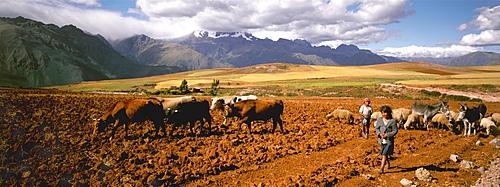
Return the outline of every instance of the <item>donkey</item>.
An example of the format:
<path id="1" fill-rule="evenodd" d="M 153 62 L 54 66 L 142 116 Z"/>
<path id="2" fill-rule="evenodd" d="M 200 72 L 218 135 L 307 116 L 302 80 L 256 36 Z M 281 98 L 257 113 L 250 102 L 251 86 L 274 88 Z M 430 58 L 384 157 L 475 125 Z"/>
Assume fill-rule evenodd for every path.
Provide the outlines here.
<path id="1" fill-rule="evenodd" d="M 448 111 L 449 106 L 448 106 L 447 102 L 442 101 L 439 103 L 433 104 L 429 104 L 421 102 L 416 101 L 411 105 L 412 111 L 412 113 L 415 113 L 419 115 L 423 115 L 423 122 L 426 127 L 427 131 L 429 128 L 428 122 L 430 121 L 429 118 L 433 117 L 436 113 L 440 112 L 444 114 L 445 114 L 447 118 L 449 115 L 449 109 Z"/>
<path id="2" fill-rule="evenodd" d="M 485 105 L 481 103 L 476 107 L 470 107 L 470 108 L 465 104 L 463 105 L 459 104 L 460 108 L 459 115 L 457 119 L 457 121 L 463 121 L 464 125 L 464 136 L 470 136 L 471 130 L 474 129 L 474 136 L 476 133 L 476 129 L 479 125 L 478 124 L 485 114 L 487 109 Z"/>

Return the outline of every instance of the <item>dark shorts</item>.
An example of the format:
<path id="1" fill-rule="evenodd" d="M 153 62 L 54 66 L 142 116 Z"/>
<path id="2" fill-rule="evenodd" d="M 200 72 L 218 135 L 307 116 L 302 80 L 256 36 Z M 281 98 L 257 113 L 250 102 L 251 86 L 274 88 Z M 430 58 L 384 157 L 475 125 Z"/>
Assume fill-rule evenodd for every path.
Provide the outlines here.
<path id="1" fill-rule="evenodd" d="M 369 130 L 370 124 L 370 119 L 368 118 L 366 118 L 366 121 L 367 122 L 363 123 L 363 119 L 365 119 L 364 117 L 361 117 L 360 121 L 361 121 L 362 126 L 362 130 L 366 132 L 370 131 Z"/>
<path id="2" fill-rule="evenodd" d="M 384 144 L 380 144 L 381 146 L 381 155 L 393 155 L 394 149 L 394 145 L 392 144 L 393 145 Z"/>

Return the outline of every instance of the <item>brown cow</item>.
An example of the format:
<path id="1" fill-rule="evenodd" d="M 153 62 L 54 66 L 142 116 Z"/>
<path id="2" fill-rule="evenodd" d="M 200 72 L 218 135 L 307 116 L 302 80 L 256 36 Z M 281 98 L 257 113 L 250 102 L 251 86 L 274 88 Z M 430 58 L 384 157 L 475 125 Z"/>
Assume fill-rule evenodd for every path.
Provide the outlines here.
<path id="1" fill-rule="evenodd" d="M 160 101 L 153 99 L 134 99 L 132 100 L 125 100 L 119 101 L 113 104 L 108 110 L 100 119 L 96 119 L 94 126 L 93 134 L 104 131 L 104 130 L 109 124 L 114 123 L 114 127 L 110 139 L 112 138 L 117 128 L 122 125 L 125 125 L 125 132 L 127 138 L 128 124 L 130 122 L 142 122 L 149 119 L 154 123 L 156 130 L 156 134 L 158 137 L 160 128 L 162 128 L 166 136 L 166 127 L 164 123 L 165 113 L 164 113 L 162 105 Z"/>
<path id="2" fill-rule="evenodd" d="M 259 120 L 267 121 L 273 118 L 273 127 L 272 132 L 275 132 L 276 126 L 278 123 L 280 124 L 281 132 L 284 133 L 283 122 L 279 116 L 283 113 L 284 107 L 282 100 L 245 100 L 239 102 L 228 104 L 226 108 L 227 112 L 226 117 L 237 117 L 240 119 L 238 123 L 239 124 L 239 128 L 241 131 L 241 124 L 246 122 L 249 132 L 251 132 L 251 122 Z"/>

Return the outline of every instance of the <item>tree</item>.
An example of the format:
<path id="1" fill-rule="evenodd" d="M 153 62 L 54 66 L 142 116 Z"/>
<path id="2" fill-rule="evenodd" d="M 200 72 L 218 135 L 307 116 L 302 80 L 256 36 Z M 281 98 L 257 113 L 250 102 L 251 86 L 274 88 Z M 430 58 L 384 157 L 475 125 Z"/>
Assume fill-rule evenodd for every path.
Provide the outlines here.
<path id="1" fill-rule="evenodd" d="M 184 93 L 188 93 L 189 88 L 188 87 L 188 82 L 184 79 L 181 83 L 181 85 L 179 87 L 179 91 L 184 94 Z"/>
<path id="2" fill-rule="evenodd" d="M 219 84 L 219 80 L 215 80 L 215 78 L 212 83 L 211 88 L 209 92 L 211 95 L 216 96 L 218 92 L 219 88 L 220 90 Z"/>

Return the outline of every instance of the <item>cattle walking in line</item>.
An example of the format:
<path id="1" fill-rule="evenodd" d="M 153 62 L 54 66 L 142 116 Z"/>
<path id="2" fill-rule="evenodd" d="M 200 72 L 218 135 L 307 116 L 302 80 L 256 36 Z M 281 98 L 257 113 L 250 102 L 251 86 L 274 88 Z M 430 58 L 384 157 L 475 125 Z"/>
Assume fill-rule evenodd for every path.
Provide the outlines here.
<path id="1" fill-rule="evenodd" d="M 279 124 L 282 133 L 285 133 L 283 126 L 283 122 L 280 116 L 283 112 L 284 108 L 283 100 L 245 100 L 242 101 L 226 105 L 227 112 L 226 117 L 236 117 L 239 119 L 238 123 L 240 131 L 242 123 L 246 123 L 249 131 L 251 134 L 251 123 L 258 120 L 267 121 L 271 119 L 273 120 L 273 126 L 272 131 L 274 134 L 277 124 Z"/>
<path id="2" fill-rule="evenodd" d="M 223 121 L 224 126 L 227 122 L 227 113 L 224 106 L 228 104 L 234 103 L 245 100 L 256 100 L 259 98 L 258 97 L 254 95 L 250 95 L 248 96 L 229 96 L 219 97 L 215 97 L 211 99 L 211 104 L 210 109 L 213 110 L 221 110 L 223 113 L 224 123 Z"/>
<path id="3" fill-rule="evenodd" d="M 124 125 L 125 127 L 125 137 L 127 137 L 128 125 L 129 122 L 142 122 L 147 120 L 151 120 L 154 124 L 156 129 L 156 136 L 158 136 L 160 128 L 163 129 L 165 136 L 166 134 L 166 127 L 164 123 L 164 119 L 165 115 L 160 101 L 152 99 L 135 99 L 131 100 L 125 100 L 119 101 L 113 104 L 100 119 L 95 119 L 95 121 L 93 133 L 94 135 L 100 132 L 103 132 L 104 130 L 109 124 L 114 123 L 114 128 L 112 129 L 112 133 L 110 139 L 111 140 L 116 131 L 117 127 Z"/>
<path id="4" fill-rule="evenodd" d="M 464 136 L 470 136 L 472 129 L 476 135 L 476 131 L 479 126 L 478 124 L 485 114 L 487 109 L 485 105 L 481 103 L 476 107 L 469 107 L 468 108 L 466 104 L 463 105 L 459 104 L 460 108 L 459 116 L 458 116 L 457 120 L 459 121 L 463 121 L 464 125 Z"/>
<path id="5" fill-rule="evenodd" d="M 201 122 L 198 134 L 202 134 L 203 130 L 204 122 L 208 123 L 208 130 L 212 129 L 211 128 L 211 124 L 212 120 L 209 109 L 209 101 L 192 101 L 179 104 L 174 112 L 168 116 L 167 124 L 173 124 L 171 131 L 169 135 L 172 136 L 175 129 L 182 125 L 187 125 L 187 123 L 190 123 L 190 128 L 191 132 L 195 133 L 194 126 L 197 120 Z"/>
<path id="6" fill-rule="evenodd" d="M 429 126 L 428 123 L 433 116 L 437 113 L 440 112 L 444 114 L 445 114 L 447 118 L 449 114 L 449 107 L 447 103 L 447 102 L 442 101 L 439 103 L 433 104 L 429 104 L 417 101 L 411 105 L 412 113 L 415 113 L 419 115 L 423 115 L 423 123 L 426 127 L 427 130 L 429 130 Z"/>

